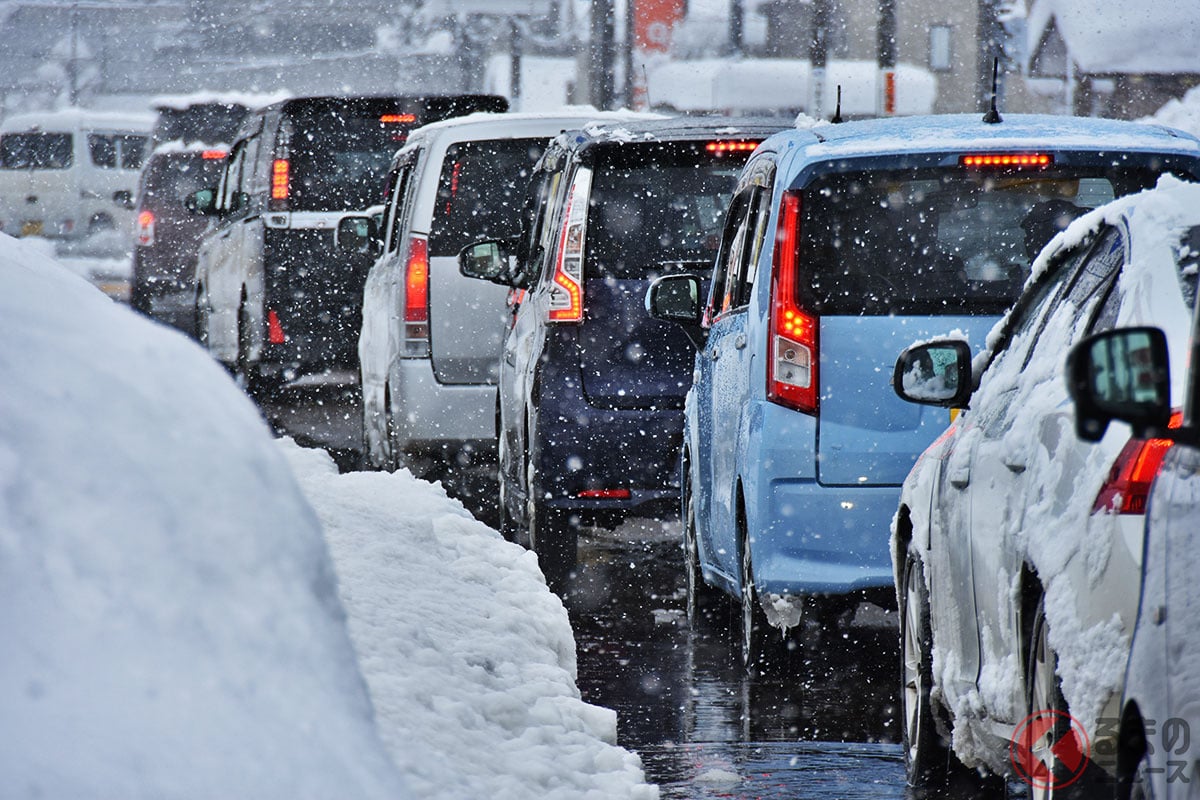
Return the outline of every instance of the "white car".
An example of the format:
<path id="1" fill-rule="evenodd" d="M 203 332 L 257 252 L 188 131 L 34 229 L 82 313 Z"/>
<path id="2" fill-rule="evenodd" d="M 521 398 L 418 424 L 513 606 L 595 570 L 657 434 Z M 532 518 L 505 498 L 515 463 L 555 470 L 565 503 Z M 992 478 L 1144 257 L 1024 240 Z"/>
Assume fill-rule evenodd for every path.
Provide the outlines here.
<path id="1" fill-rule="evenodd" d="M 506 287 L 464 277 L 458 271 L 458 251 L 480 238 L 506 239 L 518 236 L 529 176 L 552 136 L 598 118 L 624 118 L 619 114 L 584 109 L 556 114 L 475 114 L 431 124 L 413 132 L 395 158 L 389 175 L 381 254 L 366 279 L 359 351 L 363 400 L 364 460 L 369 467 L 393 469 L 403 464 L 420 475 L 447 462 L 493 460 L 496 448 L 497 380 L 502 338 L 513 317 Z"/>
<path id="2" fill-rule="evenodd" d="M 1178 258 L 1182 233 L 1174 206 L 1200 208 L 1200 188 L 1166 175 L 1155 189 L 1115 201 L 1082 217 L 1052 240 L 1033 265 L 1034 274 L 1016 305 L 990 334 L 984 352 L 972 362 L 966 343 L 952 338 L 911 346 L 898 360 L 893 384 L 904 399 L 961 410 L 947 432 L 926 450 L 904 482 L 892 540 L 902 633 L 904 737 L 909 782 L 918 793 L 1003 797 L 1005 778 L 1030 783 L 1033 795 L 1096 797 L 1115 769 L 1116 721 L 1139 593 L 1145 501 L 1161 447 L 1131 438 L 1128 426 L 1112 426 L 1095 447 L 1078 440 L 1064 373 L 1064 358 L 1074 342 L 1109 328 L 1155 324 L 1186 335 L 1195 292 L 1185 291 L 1187 260 Z M 921 365 L 935 374 L 919 377 Z"/>

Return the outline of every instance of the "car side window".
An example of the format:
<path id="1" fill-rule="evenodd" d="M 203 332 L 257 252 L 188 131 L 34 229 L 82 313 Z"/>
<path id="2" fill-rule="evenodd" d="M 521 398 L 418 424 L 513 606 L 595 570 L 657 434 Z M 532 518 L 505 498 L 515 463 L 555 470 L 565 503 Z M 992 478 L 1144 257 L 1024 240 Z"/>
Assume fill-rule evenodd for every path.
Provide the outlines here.
<path id="1" fill-rule="evenodd" d="M 527 256 L 528 260 L 523 271 L 530 281 L 531 285 L 540 279 L 544 266 L 548 260 L 547 256 L 554 248 L 555 221 L 558 207 L 565 184 L 564 171 L 560 169 L 546 173 L 538 189 L 537 206 L 532 219 Z"/>
<path id="2" fill-rule="evenodd" d="M 751 190 L 739 193 L 731 200 L 712 279 L 709 302 L 705 315 L 706 322 L 714 321 L 731 308 L 737 283 L 743 258 L 751 208 Z"/>
<path id="3" fill-rule="evenodd" d="M 388 252 L 395 252 L 399 250 L 401 245 L 403 215 L 408 201 L 416 159 L 415 157 L 403 161 L 398 168 L 388 206 Z"/>
<path id="4" fill-rule="evenodd" d="M 772 193 L 769 187 L 760 187 L 756 189 L 755 198 L 754 224 L 751 234 L 751 245 L 748 249 L 746 262 L 739 295 L 739 305 L 745 305 L 749 303 L 753 287 L 756 281 L 759 264 L 765 244 L 767 230 L 771 219 L 771 206 Z"/>
<path id="5" fill-rule="evenodd" d="M 245 161 L 246 147 L 246 141 L 236 143 L 227 161 L 219 192 L 217 207 L 224 214 L 231 214 L 235 209 L 236 194 L 241 184 L 241 177 Z"/>

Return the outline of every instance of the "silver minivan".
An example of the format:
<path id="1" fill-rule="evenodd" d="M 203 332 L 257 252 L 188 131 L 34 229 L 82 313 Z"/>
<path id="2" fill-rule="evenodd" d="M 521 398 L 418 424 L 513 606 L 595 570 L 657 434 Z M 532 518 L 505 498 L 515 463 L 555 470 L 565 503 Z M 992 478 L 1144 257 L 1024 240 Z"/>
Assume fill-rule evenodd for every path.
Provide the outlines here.
<path id="1" fill-rule="evenodd" d="M 503 335 L 512 320 L 512 302 L 506 287 L 460 276 L 457 257 L 461 248 L 478 239 L 511 239 L 518 235 L 528 179 L 550 139 L 565 129 L 583 127 L 589 120 L 623 118 L 622 114 L 573 109 L 559 114 L 475 114 L 431 124 L 414 131 L 391 165 L 379 257 L 367 277 L 359 350 L 363 404 L 363 453 L 366 466 L 392 469 L 404 465 L 420 475 L 447 463 L 491 462 L 495 455 L 498 365 Z"/>

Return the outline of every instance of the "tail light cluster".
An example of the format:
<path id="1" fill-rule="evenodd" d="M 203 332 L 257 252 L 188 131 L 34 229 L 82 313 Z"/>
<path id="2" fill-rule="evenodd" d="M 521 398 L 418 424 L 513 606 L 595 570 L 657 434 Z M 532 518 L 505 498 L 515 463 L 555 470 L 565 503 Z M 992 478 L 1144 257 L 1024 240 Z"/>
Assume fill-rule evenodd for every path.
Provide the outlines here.
<path id="1" fill-rule="evenodd" d="M 424 357 L 430 354 L 429 329 L 429 267 L 428 244 L 426 237 L 413 236 L 410 240 L 405 270 L 404 326 L 406 357 Z"/>
<path id="2" fill-rule="evenodd" d="M 136 241 L 139 246 L 147 247 L 155 245 L 155 226 L 156 222 L 155 215 L 150 209 L 144 209 L 138 214 L 137 221 L 137 230 Z"/>
<path id="3" fill-rule="evenodd" d="M 580 169 L 576 174 L 567 199 L 560 233 L 556 250 L 555 269 L 549 298 L 548 322 L 580 322 L 583 318 L 583 264 L 588 202 L 590 194 L 591 169 Z"/>
<path id="4" fill-rule="evenodd" d="M 1093 513 L 1100 512 L 1141 515 L 1145 513 L 1151 485 L 1159 471 L 1166 453 L 1174 443 L 1170 440 L 1157 438 L 1147 439 L 1131 438 L 1125 445 L 1113 465 L 1107 479 L 1099 491 L 1093 507 Z M 1182 423 L 1182 413 L 1177 411 L 1171 415 L 1168 428 L 1178 428 Z"/>
<path id="5" fill-rule="evenodd" d="M 290 207 L 291 173 L 290 151 L 293 132 L 291 122 L 286 120 L 281 124 L 275 150 L 275 157 L 272 162 L 270 180 L 270 195 L 268 201 L 268 211 L 288 211 Z"/>
<path id="6" fill-rule="evenodd" d="M 802 305 L 799 292 L 800 258 L 801 193 L 788 191 L 783 195 L 776 231 L 773 259 L 770 320 L 770 342 L 767 365 L 767 396 L 770 401 L 809 414 L 816 414 L 818 410 L 818 318 Z"/>

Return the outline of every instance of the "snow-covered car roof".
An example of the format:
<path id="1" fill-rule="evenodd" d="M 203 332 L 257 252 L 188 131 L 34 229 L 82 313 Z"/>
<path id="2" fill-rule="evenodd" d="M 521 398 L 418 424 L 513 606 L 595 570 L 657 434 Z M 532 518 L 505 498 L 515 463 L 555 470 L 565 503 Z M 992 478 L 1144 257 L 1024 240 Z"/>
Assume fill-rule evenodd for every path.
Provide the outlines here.
<path id="1" fill-rule="evenodd" d="M 577 145 L 585 147 L 600 143 L 621 143 L 700 140 L 716 137 L 767 137 L 779 131 L 785 123 L 778 119 L 747 118 L 720 116 L 678 116 L 664 118 L 627 120 L 623 121 L 597 121 L 567 135 L 576 140 Z"/>
<path id="2" fill-rule="evenodd" d="M 1200 155 L 1200 140 L 1184 132 L 1158 125 L 1114 120 L 1047 115 L 1003 115 L 1003 121 L 995 124 L 984 123 L 982 114 L 952 114 L 851 121 L 838 124 L 829 123 L 790 130 L 775 137 L 775 143 L 784 147 L 788 141 L 807 146 L 806 154 L 813 159 L 980 150 L 1014 150 L 1032 147 L 1054 150 L 1121 151 L 1165 151 L 1188 155 Z"/>
<path id="3" fill-rule="evenodd" d="M 194 141 L 172 140 L 158 145 L 154 148 L 152 155 L 190 154 L 217 151 L 228 153 L 231 146 L 229 143 L 215 143 Z"/>
<path id="4" fill-rule="evenodd" d="M 121 129 L 150 132 L 155 122 L 155 116 L 151 113 L 131 113 L 111 111 L 98 111 L 76 108 L 55 111 L 27 112 L 6 117 L 0 127 L 0 131 L 9 132 L 38 129 L 69 131 L 87 127 Z"/>

